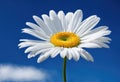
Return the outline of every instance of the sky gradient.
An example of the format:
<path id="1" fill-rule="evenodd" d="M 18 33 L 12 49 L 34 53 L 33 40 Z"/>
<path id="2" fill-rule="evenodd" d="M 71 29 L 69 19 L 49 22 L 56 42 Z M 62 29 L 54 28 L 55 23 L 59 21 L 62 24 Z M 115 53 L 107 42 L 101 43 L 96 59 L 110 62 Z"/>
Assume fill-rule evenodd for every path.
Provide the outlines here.
<path id="1" fill-rule="evenodd" d="M 103 25 L 109 26 L 109 28 L 112 32 L 110 36 L 109 36 L 112 40 L 109 49 L 102 48 L 100 49 L 86 49 L 87 51 L 91 53 L 94 58 L 94 63 L 90 62 L 87 61 L 81 58 L 78 62 L 73 61 L 75 60 L 67 61 L 67 82 L 120 82 L 120 77 L 119 79 L 120 73 L 120 56 L 119 52 L 120 48 L 120 20 L 120 1 L 118 0 L 67 0 L 1 0 L 0 3 L 0 65 L 4 65 L 27 66 L 35 67 L 37 69 L 41 69 L 45 70 L 48 74 L 50 76 L 48 81 L 46 82 L 62 82 L 62 69 L 63 59 L 59 56 L 58 55 L 55 59 L 49 58 L 45 61 L 39 64 L 38 65 L 37 60 L 38 56 L 34 58 L 30 59 L 27 58 L 27 54 L 23 53 L 25 49 L 18 49 L 19 39 L 22 38 L 28 38 L 35 39 L 29 35 L 20 33 L 22 28 L 28 27 L 24 24 L 27 22 L 34 22 L 34 21 L 32 17 L 34 15 L 40 16 L 39 17 L 43 14 L 48 14 L 50 9 L 51 10 L 55 10 L 57 12 L 62 9 L 65 13 L 72 11 L 70 12 L 73 12 L 78 9 L 81 9 L 83 12 L 83 19 L 87 18 L 88 16 L 95 15 L 100 16 L 101 20 L 97 26 L 95 27 Z M 7 81 L 3 81 L 1 82 L 5 82 Z"/>

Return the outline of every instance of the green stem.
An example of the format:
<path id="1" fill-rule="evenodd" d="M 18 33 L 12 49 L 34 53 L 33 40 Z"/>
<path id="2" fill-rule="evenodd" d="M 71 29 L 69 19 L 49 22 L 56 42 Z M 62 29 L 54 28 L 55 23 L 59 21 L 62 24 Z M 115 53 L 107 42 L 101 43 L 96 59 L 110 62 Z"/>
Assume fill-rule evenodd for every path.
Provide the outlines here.
<path id="1" fill-rule="evenodd" d="M 66 82 L 67 82 L 66 77 L 66 64 L 67 58 L 65 56 L 63 64 L 63 81 Z"/>

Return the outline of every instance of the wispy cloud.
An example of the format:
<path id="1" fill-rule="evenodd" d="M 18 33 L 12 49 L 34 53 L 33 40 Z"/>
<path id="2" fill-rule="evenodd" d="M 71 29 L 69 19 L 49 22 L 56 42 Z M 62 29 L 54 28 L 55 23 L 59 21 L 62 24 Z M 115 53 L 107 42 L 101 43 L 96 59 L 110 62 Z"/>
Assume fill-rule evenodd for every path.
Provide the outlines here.
<path id="1" fill-rule="evenodd" d="M 17 81 L 22 82 L 27 82 L 25 81 L 29 82 L 32 81 L 36 81 L 45 82 L 48 76 L 46 72 L 42 70 L 32 67 L 19 66 L 9 65 L 0 65 L 0 81 L 14 81 L 19 82 Z"/>

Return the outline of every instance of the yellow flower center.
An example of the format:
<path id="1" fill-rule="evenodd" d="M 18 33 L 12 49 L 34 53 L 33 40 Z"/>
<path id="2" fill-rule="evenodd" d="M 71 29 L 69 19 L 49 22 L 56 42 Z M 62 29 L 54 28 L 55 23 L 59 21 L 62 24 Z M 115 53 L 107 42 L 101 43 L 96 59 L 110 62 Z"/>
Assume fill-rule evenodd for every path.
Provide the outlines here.
<path id="1" fill-rule="evenodd" d="M 75 34 L 71 32 L 59 32 L 51 36 L 50 41 L 50 42 L 56 46 L 63 47 L 71 48 L 72 47 L 78 46 L 80 43 L 80 38 Z"/>

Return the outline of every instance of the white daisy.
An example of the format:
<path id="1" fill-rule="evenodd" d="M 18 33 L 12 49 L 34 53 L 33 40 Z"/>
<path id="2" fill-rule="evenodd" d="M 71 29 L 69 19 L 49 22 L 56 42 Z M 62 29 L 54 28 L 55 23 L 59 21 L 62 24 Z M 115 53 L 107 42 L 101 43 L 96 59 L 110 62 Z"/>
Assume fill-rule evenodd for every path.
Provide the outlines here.
<path id="1" fill-rule="evenodd" d="M 37 61 L 39 63 L 45 60 L 50 56 L 53 58 L 57 56 L 58 54 L 63 58 L 67 57 L 67 59 L 71 60 L 72 58 L 77 61 L 78 61 L 80 57 L 81 57 L 89 61 L 94 61 L 93 57 L 83 48 L 103 48 L 101 47 L 109 48 L 109 46 L 105 43 L 109 43 L 111 39 L 105 36 L 108 35 L 112 32 L 111 31 L 107 29 L 109 28 L 106 26 L 101 26 L 97 28 L 94 28 L 98 23 L 100 20 L 100 18 L 95 15 L 93 15 L 82 21 L 83 15 L 81 10 L 76 10 L 74 13 L 70 12 L 69 12 L 65 15 L 66 14 L 62 11 L 59 11 L 57 14 L 54 10 L 50 10 L 49 15 L 49 16 L 45 14 L 42 15 L 42 19 L 37 16 L 33 16 L 33 18 L 37 24 L 36 24 L 29 22 L 25 23 L 31 28 L 24 28 L 22 32 L 25 33 L 29 34 L 38 38 L 38 40 L 20 39 L 20 41 L 23 41 L 19 44 L 19 48 L 22 48 L 27 47 L 27 50 L 26 48 L 25 53 L 29 53 L 28 56 L 28 58 L 35 57 L 36 55 L 40 55 Z"/>

